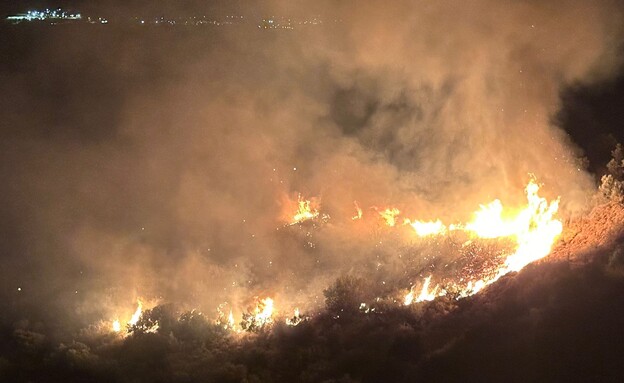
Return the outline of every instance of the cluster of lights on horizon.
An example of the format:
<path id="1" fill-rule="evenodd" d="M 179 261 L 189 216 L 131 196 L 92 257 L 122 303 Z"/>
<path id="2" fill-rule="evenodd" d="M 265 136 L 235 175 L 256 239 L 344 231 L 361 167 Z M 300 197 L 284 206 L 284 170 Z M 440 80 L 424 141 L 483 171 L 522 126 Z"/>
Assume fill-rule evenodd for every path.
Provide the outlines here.
<path id="1" fill-rule="evenodd" d="M 79 13 L 69 13 L 59 8 L 57 9 L 46 9 L 42 11 L 34 10 L 29 11 L 23 14 L 8 16 L 7 20 L 12 22 L 29 21 L 59 20 L 81 20 L 83 16 Z"/>
<path id="2" fill-rule="evenodd" d="M 261 19 L 247 18 L 242 15 L 227 15 L 222 17 L 201 15 L 202 16 L 172 17 L 150 17 L 132 16 L 128 16 L 115 19 L 115 21 L 123 23 L 130 23 L 139 25 L 200 26 L 205 25 L 224 26 L 250 23 L 260 29 L 283 29 L 292 30 L 298 27 L 323 25 L 323 21 L 319 16 L 315 16 L 301 19 L 295 19 L 287 17 L 279 17 L 273 16 Z M 49 22 L 53 24 L 60 22 L 80 22 L 90 24 L 110 24 L 109 17 L 95 16 L 90 16 L 84 17 L 79 12 L 74 13 L 65 11 L 60 8 L 56 9 L 30 10 L 25 13 L 13 15 L 6 17 L 6 22 L 18 24 L 24 22 Z M 341 22 L 336 19 L 335 23 Z"/>

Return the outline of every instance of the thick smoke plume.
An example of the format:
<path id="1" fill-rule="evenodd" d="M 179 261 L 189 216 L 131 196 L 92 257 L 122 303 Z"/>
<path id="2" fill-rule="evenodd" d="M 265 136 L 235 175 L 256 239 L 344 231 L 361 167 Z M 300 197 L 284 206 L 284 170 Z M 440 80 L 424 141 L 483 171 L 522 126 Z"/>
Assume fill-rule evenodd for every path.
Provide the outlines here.
<path id="1" fill-rule="evenodd" d="M 463 221 L 481 204 L 498 197 L 511 206 L 524 203 L 523 188 L 532 172 L 549 197 L 561 196 L 563 215 L 573 215 L 585 209 L 595 185 L 579 159 L 582 153 L 550 120 L 559 107 L 559 93 L 564 86 L 606 79 L 619 64 L 621 11 L 609 2 L 474 1 L 466 4 L 448 1 L 319 3 L 310 8 L 324 24 L 283 33 L 236 26 L 217 30 L 62 27 L 48 30 L 14 29 L 1 42 L 5 54 L 0 77 L 2 207 L 0 279 L 8 314 L 51 320 L 54 315 L 83 326 L 133 308 L 136 296 L 211 310 L 226 300 L 238 314 L 260 296 L 270 295 L 295 307 L 322 304 L 322 291 L 338 274 L 367 272 L 376 283 L 399 279 L 405 289 L 426 265 L 425 250 L 406 250 L 410 239 L 384 231 L 375 210 L 395 206 L 410 217 Z M 288 226 L 299 194 L 318 199 L 325 223 Z M 301 7 L 274 5 L 254 6 L 251 15 L 307 14 Z M 363 208 L 365 219 L 354 223 L 354 200 Z M 408 255 L 413 268 L 405 275 L 405 261 L 398 255 Z"/>

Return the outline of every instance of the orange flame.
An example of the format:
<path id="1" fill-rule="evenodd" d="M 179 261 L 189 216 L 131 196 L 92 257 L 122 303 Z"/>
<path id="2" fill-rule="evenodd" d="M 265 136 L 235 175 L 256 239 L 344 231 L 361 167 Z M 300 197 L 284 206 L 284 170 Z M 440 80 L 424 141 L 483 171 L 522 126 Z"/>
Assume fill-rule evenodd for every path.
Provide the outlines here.
<path id="1" fill-rule="evenodd" d="M 362 210 L 359 206 L 357 202 L 358 201 L 354 201 L 354 205 L 356 210 L 356 215 L 352 217 L 352 220 L 356 220 L 361 219 L 363 214 Z"/>
<path id="2" fill-rule="evenodd" d="M 318 210 L 311 207 L 311 200 L 306 200 L 302 198 L 301 193 L 298 196 L 298 209 L 296 213 L 292 219 L 291 224 L 296 224 L 308 220 L 313 219 L 319 216 Z"/>
<path id="3" fill-rule="evenodd" d="M 137 308 L 131 317 L 126 323 L 128 325 L 135 325 L 139 320 L 141 316 L 142 312 L 142 301 L 139 299 L 137 299 Z M 113 332 L 120 333 L 122 329 L 121 321 L 117 318 L 112 322 L 111 329 Z"/>
<path id="4" fill-rule="evenodd" d="M 562 231 L 562 222 L 554 217 L 558 211 L 559 199 L 550 202 L 538 195 L 539 187 L 532 178 L 525 189 L 528 203 L 525 207 L 514 214 L 506 213 L 501 202 L 497 199 L 483 206 L 474 215 L 474 219 L 466 225 L 450 225 L 449 230 L 462 230 L 480 238 L 497 238 L 506 237 L 514 239 L 517 245 L 514 253 L 510 254 L 498 268 L 492 276 L 470 281 L 464 286 L 453 286 L 459 289 L 459 297 L 474 295 L 488 285 L 494 282 L 507 273 L 520 270 L 530 263 L 545 257 L 550 253 L 553 244 Z M 434 222 L 425 222 L 417 221 L 409 222 L 419 236 L 445 233 L 446 228 L 439 220 Z M 437 285 L 432 292 L 428 291 L 431 276 L 426 278 L 421 293 L 415 301 L 430 300 L 445 293 L 445 289 L 437 293 Z M 409 306 L 414 300 L 414 294 L 412 290 L 405 296 L 404 303 Z"/>
<path id="5" fill-rule="evenodd" d="M 268 297 L 261 300 L 259 304 L 256 307 L 254 312 L 255 314 L 254 316 L 255 322 L 261 326 L 267 324 L 273 323 L 274 303 L 273 299 Z"/>
<path id="6" fill-rule="evenodd" d="M 406 219 L 406 223 L 412 226 L 418 236 L 425 237 L 423 236 L 439 235 L 444 234 L 446 230 L 445 226 L 440 220 L 432 221 L 416 221 L 412 222 Z"/>
<path id="7" fill-rule="evenodd" d="M 136 310 L 129 321 L 128 324 L 132 325 L 136 325 L 140 318 L 142 313 L 142 304 L 141 300 L 137 300 L 137 302 L 138 306 Z"/>
<path id="8" fill-rule="evenodd" d="M 400 211 L 396 208 L 388 208 L 383 211 L 379 212 L 380 215 L 385 221 L 388 226 L 393 227 L 396 225 L 396 218 L 400 213 Z"/>

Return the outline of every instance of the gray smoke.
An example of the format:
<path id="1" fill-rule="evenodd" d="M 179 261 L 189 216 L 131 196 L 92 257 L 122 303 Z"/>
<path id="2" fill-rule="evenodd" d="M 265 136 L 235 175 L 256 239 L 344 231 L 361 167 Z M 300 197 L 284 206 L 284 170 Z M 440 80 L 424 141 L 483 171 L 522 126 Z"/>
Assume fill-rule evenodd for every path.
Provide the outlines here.
<path id="1" fill-rule="evenodd" d="M 525 202 L 523 188 L 534 173 L 549 198 L 561 196 L 564 217 L 584 210 L 594 189 L 593 178 L 583 170 L 580 152 L 562 130 L 551 124 L 563 86 L 606 79 L 620 63 L 621 11 L 613 2 L 562 1 L 558 3 L 497 1 L 451 2 L 374 2 L 318 2 L 306 9 L 300 4 L 263 4 L 249 12 L 254 15 L 319 15 L 324 24 L 287 31 L 265 31 L 234 26 L 221 30 L 165 29 L 55 29 L 44 37 L 32 31 L 16 32 L 22 38 L 2 45 L 14 53 L 1 68 L 2 166 L 3 289 L 16 310 L 32 304 L 59 307 L 87 322 L 111 315 L 122 306 L 132 311 L 134 298 L 173 300 L 209 311 L 226 300 L 240 312 L 256 297 L 269 295 L 296 305 L 310 305 L 337 274 L 387 267 L 390 276 L 411 240 L 403 234 L 388 234 L 379 222 L 374 208 L 398 207 L 408 218 L 466 220 L 479 204 L 498 198 L 511 206 Z M 298 194 L 320 200 L 320 211 L 330 217 L 326 222 L 286 227 Z M 353 222 L 354 200 L 364 209 L 365 220 Z"/>

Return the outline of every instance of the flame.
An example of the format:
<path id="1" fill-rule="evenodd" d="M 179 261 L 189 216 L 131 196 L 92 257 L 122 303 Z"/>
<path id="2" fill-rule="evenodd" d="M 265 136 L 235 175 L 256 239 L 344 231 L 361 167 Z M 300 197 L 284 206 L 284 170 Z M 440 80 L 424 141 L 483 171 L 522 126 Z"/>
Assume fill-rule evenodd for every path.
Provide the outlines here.
<path id="1" fill-rule="evenodd" d="M 235 332 L 240 332 L 240 328 L 237 328 L 232 308 L 229 308 L 229 312 L 226 316 L 225 308 L 230 306 L 228 302 L 225 302 L 218 305 L 216 309 L 217 313 L 217 317 L 215 321 L 216 324 L 223 327 L 223 329 L 227 330 L 231 330 Z"/>
<path id="2" fill-rule="evenodd" d="M 563 227 L 561 221 L 555 218 L 559 204 L 559 198 L 549 203 L 545 198 L 538 196 L 539 186 L 532 178 L 525 188 L 527 199 L 527 205 L 514 214 L 505 211 L 500 200 L 495 200 L 485 205 L 480 205 L 480 210 L 475 213 L 472 221 L 465 225 L 450 225 L 448 230 L 463 230 L 474 236 L 481 238 L 512 238 L 516 244 L 515 251 L 506 258 L 490 276 L 468 281 L 465 285 L 457 284 L 451 284 L 459 292 L 458 297 L 464 297 L 476 294 L 489 284 L 493 283 L 507 273 L 520 270 L 530 263 L 545 257 L 550 253 L 553 244 L 562 231 Z M 418 302 L 430 300 L 447 293 L 444 289 L 438 291 L 438 286 L 429 292 L 431 276 L 425 279 L 420 295 L 415 300 L 413 288 L 404 298 L 404 304 L 409 306 L 414 300 Z M 445 233 L 446 228 L 439 220 L 434 222 L 425 222 L 419 221 L 409 222 L 419 236 L 441 234 Z"/>
<path id="3" fill-rule="evenodd" d="M 555 241 L 562 231 L 562 222 L 556 218 L 560 200 L 549 201 L 538 195 L 539 185 L 531 178 L 525 189 L 527 200 L 526 206 L 520 209 L 512 210 L 505 209 L 499 199 L 481 206 L 474 214 L 472 220 L 466 224 L 454 224 L 447 226 L 440 220 L 424 221 L 404 219 L 402 224 L 409 225 L 419 237 L 443 235 L 450 231 L 463 231 L 472 238 L 464 244 L 471 243 L 476 238 L 508 238 L 516 244 L 515 249 L 503 259 L 498 259 L 493 267 L 483 271 L 470 271 L 471 275 L 456 282 L 448 282 L 446 278 L 443 284 L 437 284 L 431 289 L 432 274 L 425 278 L 418 293 L 413 285 L 402 301 L 404 305 L 432 300 L 451 291 L 459 298 L 474 295 L 509 272 L 519 271 L 527 265 L 548 255 Z M 268 297 L 259 301 L 254 309 L 243 316 L 240 329 L 236 330 L 236 324 L 231 308 L 226 318 L 221 305 L 217 309 L 219 317 L 216 323 L 232 330 L 242 332 L 246 326 L 258 328 L 274 323 L 275 309 L 273 299 Z M 292 224 L 317 218 L 319 213 L 310 200 L 306 200 L 299 194 L 296 213 L 292 218 Z M 375 208 L 388 226 L 395 227 L 400 211 L 396 208 L 387 208 L 381 212 Z M 287 325 L 294 326 L 310 318 L 300 314 L 299 309 L 294 309 L 294 317 L 285 319 Z M 137 308 L 127 325 L 136 325 L 140 319 L 143 307 L 141 300 L 137 300 Z M 112 323 L 112 331 L 119 333 L 122 329 L 122 322 L 116 318 Z M 352 220 L 362 219 L 362 210 L 354 200 L 356 213 Z M 362 302 L 360 309 L 365 312 L 375 311 Z M 147 332 L 158 330 L 157 324 Z"/>
<path id="4" fill-rule="evenodd" d="M 416 299 L 416 302 L 430 301 L 434 299 L 435 299 L 439 286 L 437 284 L 436 287 L 431 291 L 429 291 L 429 287 L 431 280 L 432 276 L 430 275 L 429 277 L 425 278 L 423 285 L 423 286 L 419 295 Z"/>
<path id="5" fill-rule="evenodd" d="M 142 312 L 142 307 L 143 305 L 141 300 L 137 298 L 137 308 L 136 310 L 131 317 L 131 319 L 125 324 L 129 325 L 136 325 L 138 322 L 141 316 Z M 122 329 L 122 325 L 120 320 L 119 319 L 115 319 L 112 323 L 111 328 L 112 331 L 116 333 L 120 333 Z"/>
<path id="6" fill-rule="evenodd" d="M 228 317 L 228 322 L 227 326 L 228 326 L 233 329 L 235 326 L 235 322 L 232 310 L 230 310 Z"/>
<path id="7" fill-rule="evenodd" d="M 298 194 L 298 208 L 297 213 L 293 216 L 291 224 L 295 224 L 318 217 L 319 213 L 318 210 L 311 207 L 311 200 L 306 200 L 302 198 L 301 194 Z"/>
<path id="8" fill-rule="evenodd" d="M 470 280 L 464 288 L 460 288 L 459 297 L 463 298 L 464 297 L 470 296 L 475 294 L 482 290 L 485 286 L 491 284 L 500 277 L 494 277 L 496 278 L 488 279 L 481 279 L 474 282 Z"/>
<path id="9" fill-rule="evenodd" d="M 354 205 L 356 210 L 356 215 L 352 217 L 352 220 L 356 220 L 361 219 L 363 214 L 362 210 L 359 206 L 357 202 L 358 201 L 354 201 Z"/>
<path id="10" fill-rule="evenodd" d="M 548 255 L 556 238 L 561 234 L 563 228 L 562 221 L 553 218 L 558 211 L 559 199 L 549 203 L 546 199 L 538 196 L 539 186 L 532 181 L 526 187 L 527 198 L 529 203 L 527 207 L 520 216 L 520 220 L 523 224 L 522 229 L 517 235 L 518 243 L 518 250 L 506 260 L 505 264 L 507 271 L 519 271 L 527 265 Z"/>
<path id="11" fill-rule="evenodd" d="M 273 299 L 269 298 L 266 298 L 260 301 L 260 305 L 256 306 L 256 320 L 262 323 L 268 323 L 273 321 Z"/>
<path id="12" fill-rule="evenodd" d="M 256 323 L 260 326 L 267 324 L 269 324 L 273 322 L 274 303 L 273 299 L 267 297 L 261 301 L 256 307 L 254 312 L 255 314 L 254 319 Z"/>
<path id="13" fill-rule="evenodd" d="M 141 300 L 137 300 L 137 305 L 138 305 L 136 310 L 129 321 L 128 322 L 129 325 L 136 325 L 140 318 L 142 313 L 142 304 Z"/>
<path id="14" fill-rule="evenodd" d="M 443 234 L 446 230 L 445 226 L 440 220 L 432 221 L 416 221 L 412 222 L 406 219 L 406 223 L 412 226 L 418 236 L 425 237 L 423 236 L 439 235 Z"/>
<path id="15" fill-rule="evenodd" d="M 400 213 L 400 211 L 396 208 L 388 208 L 383 211 L 378 213 L 380 214 L 380 215 L 385 221 L 388 226 L 393 227 L 396 225 L 396 218 Z"/>
<path id="16" fill-rule="evenodd" d="M 289 326 L 296 326 L 305 320 L 306 320 L 306 318 L 300 314 L 300 310 L 297 308 L 294 309 L 294 314 L 292 318 L 286 318 L 285 323 Z"/>
<path id="17" fill-rule="evenodd" d="M 407 306 L 408 306 L 412 304 L 414 299 L 414 295 L 413 286 L 412 287 L 408 293 L 404 298 L 404 305 Z"/>
<path id="18" fill-rule="evenodd" d="M 436 285 L 433 290 L 429 291 L 430 282 L 431 282 L 432 275 L 431 275 L 424 279 L 423 285 L 420 292 L 418 296 L 414 300 L 414 286 L 411 288 L 409 293 L 405 296 L 404 301 L 404 305 L 408 306 L 414 302 L 418 303 L 426 301 L 432 301 L 438 296 L 444 295 L 445 293 L 443 290 L 438 293 L 439 285 Z"/>
<path id="19" fill-rule="evenodd" d="M 496 200 L 489 204 L 481 207 L 480 211 L 475 214 L 475 219 L 470 223 L 466 225 L 466 229 L 473 232 L 478 236 L 484 238 L 514 237 L 517 244 L 516 251 L 505 260 L 504 266 L 499 269 L 497 276 L 491 281 L 485 281 L 491 283 L 499 277 L 511 271 L 519 271 L 530 263 L 545 257 L 550 253 L 553 244 L 562 231 L 563 227 L 562 222 L 554 217 L 558 210 L 559 202 L 558 198 L 550 203 L 538 195 L 539 187 L 532 179 L 525 189 L 528 202 L 527 206 L 518 212 L 514 217 L 507 219 L 503 217 L 503 209 L 500 201 Z"/>
<path id="20" fill-rule="evenodd" d="M 505 220 L 502 215 L 503 213 L 503 204 L 497 199 L 487 204 L 479 206 L 481 209 L 475 213 L 473 221 L 467 224 L 464 229 L 473 232 L 477 236 L 483 238 L 496 238 L 510 236 L 519 231 L 521 223 L 517 219 Z"/>

